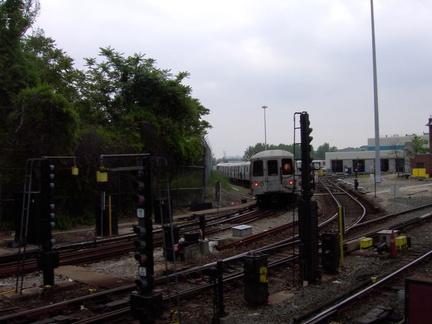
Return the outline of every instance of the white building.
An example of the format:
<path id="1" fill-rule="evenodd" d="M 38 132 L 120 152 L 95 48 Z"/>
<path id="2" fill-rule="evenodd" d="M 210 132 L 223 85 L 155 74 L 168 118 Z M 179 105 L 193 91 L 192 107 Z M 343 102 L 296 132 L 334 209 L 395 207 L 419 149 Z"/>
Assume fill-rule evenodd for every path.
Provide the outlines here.
<path id="1" fill-rule="evenodd" d="M 337 152 L 326 152 L 325 159 L 328 172 L 337 173 L 347 173 L 349 174 L 357 172 L 362 173 L 374 173 L 375 161 L 375 138 L 369 138 L 367 149 L 363 151 Z M 412 151 L 412 140 L 415 134 L 402 136 L 399 135 L 387 136 L 380 138 L 380 150 L 381 172 L 386 172 L 393 173 L 397 172 L 410 173 L 410 157 L 407 151 Z M 417 136 L 428 141 L 427 145 L 429 148 L 429 133 Z"/>

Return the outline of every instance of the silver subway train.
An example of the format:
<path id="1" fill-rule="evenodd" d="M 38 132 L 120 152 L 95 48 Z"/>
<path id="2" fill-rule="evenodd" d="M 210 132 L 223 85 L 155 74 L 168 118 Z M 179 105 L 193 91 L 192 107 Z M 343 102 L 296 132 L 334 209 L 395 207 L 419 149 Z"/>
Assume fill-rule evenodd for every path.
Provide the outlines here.
<path id="1" fill-rule="evenodd" d="M 294 155 L 288 151 L 280 150 L 268 150 L 257 153 L 250 158 L 250 161 L 246 162 L 221 163 L 217 165 L 217 170 L 224 174 L 231 182 L 242 184 L 248 183 L 250 187 L 252 195 L 256 196 L 257 203 L 263 205 L 277 203 L 287 203 L 295 201 L 295 191 L 296 187 L 295 178 L 295 170 Z"/>

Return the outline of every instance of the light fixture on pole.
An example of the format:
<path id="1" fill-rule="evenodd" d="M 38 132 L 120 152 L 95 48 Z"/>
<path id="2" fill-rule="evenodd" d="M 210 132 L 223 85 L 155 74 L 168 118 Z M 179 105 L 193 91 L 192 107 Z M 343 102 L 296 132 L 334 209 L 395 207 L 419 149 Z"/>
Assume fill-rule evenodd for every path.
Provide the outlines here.
<path id="1" fill-rule="evenodd" d="M 265 106 L 262 106 L 262 108 L 264 111 L 264 128 L 265 138 L 265 142 L 264 149 L 267 150 L 267 144 L 266 129 L 266 109 L 269 107 Z"/>

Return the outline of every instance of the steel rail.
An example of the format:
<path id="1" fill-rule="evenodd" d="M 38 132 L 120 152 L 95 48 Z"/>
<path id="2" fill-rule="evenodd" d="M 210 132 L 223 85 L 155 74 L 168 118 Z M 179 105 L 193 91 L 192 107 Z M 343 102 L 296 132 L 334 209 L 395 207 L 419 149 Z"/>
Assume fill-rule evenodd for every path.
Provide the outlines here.
<path id="1" fill-rule="evenodd" d="M 48 313 L 56 309 L 56 304 L 59 308 L 64 307 L 69 303 L 73 304 L 78 303 L 93 297 L 100 297 L 109 294 L 114 294 L 124 292 L 130 292 L 137 288 L 135 284 L 123 286 L 123 287 L 101 292 L 88 296 L 80 297 L 74 300 L 66 301 L 60 303 L 42 307 L 42 311 L 46 311 Z M 294 244 L 298 242 L 293 237 L 271 245 L 223 259 L 224 263 L 241 259 L 249 253 L 259 252 L 263 253 L 270 252 L 275 249 Z M 216 266 L 216 262 L 212 262 L 205 265 L 195 267 L 162 277 L 156 278 L 156 282 L 164 281 L 168 278 L 173 278 L 176 276 L 185 276 L 189 273 L 201 271 Z M 278 265 L 294 261 L 296 256 L 291 255 L 269 262 L 268 267 L 271 268 Z M 210 285 L 202 285 L 196 288 L 191 288 L 180 293 L 180 296 L 196 293 L 200 289 L 204 289 L 209 288 Z M 33 312 L 29 310 L 23 313 L 0 317 L 0 322 L 7 319 L 12 319 L 22 315 L 29 315 Z M 237 279 L 242 277 L 243 273 L 241 271 L 224 277 L 224 281 Z M 77 323 L 91 323 L 98 322 L 98 319 L 93 320 L 89 319 L 80 321 Z M 129 308 L 128 307 L 123 310 L 118 310 L 124 314 L 129 313 Z M 174 298 L 171 296 L 165 296 L 163 300 L 167 300 Z M 326 312 L 331 312 L 331 310 Z"/>
<path id="2" fill-rule="evenodd" d="M 432 256 L 432 249 L 418 258 L 392 273 L 383 278 L 375 283 L 349 297 L 335 305 L 322 312 L 318 314 L 312 318 L 301 323 L 304 324 L 317 324 L 326 319 L 337 311 L 351 302 L 355 299 L 364 295 L 394 278 L 401 273 L 420 262 L 429 257 Z"/>
<path id="3" fill-rule="evenodd" d="M 358 224 L 362 222 L 365 217 L 367 213 L 365 206 L 359 201 L 357 197 L 354 196 L 340 186 L 336 184 L 332 183 L 332 185 L 336 186 L 338 189 L 350 197 L 354 201 L 359 205 L 363 212 L 362 213 L 351 225 L 347 226 L 346 225 L 345 231 L 349 231 L 350 229 L 354 227 Z M 335 201 L 337 203 L 338 207 L 343 207 L 341 203 L 331 191 L 325 182 L 322 181 L 321 183 Z M 339 216 L 337 212 L 333 217 L 335 218 Z"/>

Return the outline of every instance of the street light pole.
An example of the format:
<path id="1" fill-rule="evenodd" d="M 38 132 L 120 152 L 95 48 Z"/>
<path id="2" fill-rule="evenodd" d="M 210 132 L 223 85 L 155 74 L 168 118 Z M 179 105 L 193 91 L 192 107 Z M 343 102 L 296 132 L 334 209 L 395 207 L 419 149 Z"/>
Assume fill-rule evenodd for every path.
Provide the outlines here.
<path id="1" fill-rule="evenodd" d="M 267 150 L 267 144 L 266 129 L 266 109 L 269 107 L 265 106 L 262 106 L 262 108 L 264 111 L 264 128 L 265 138 L 265 142 L 264 149 Z"/>
<path id="2" fill-rule="evenodd" d="M 373 67 L 374 101 L 374 108 L 375 130 L 375 167 L 374 169 L 375 173 L 374 178 L 375 186 L 376 188 L 376 183 L 381 183 L 381 172 L 380 149 L 379 124 L 378 94 L 377 70 L 376 55 L 375 34 L 374 13 L 373 0 L 370 0 L 371 12 L 371 19 L 372 41 Z M 376 190 L 375 192 L 375 198 L 376 196 Z"/>

